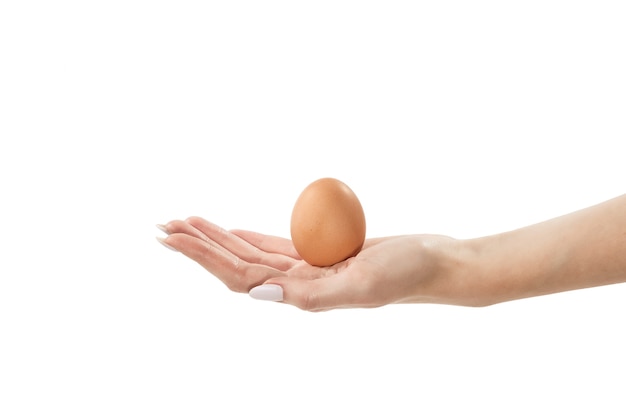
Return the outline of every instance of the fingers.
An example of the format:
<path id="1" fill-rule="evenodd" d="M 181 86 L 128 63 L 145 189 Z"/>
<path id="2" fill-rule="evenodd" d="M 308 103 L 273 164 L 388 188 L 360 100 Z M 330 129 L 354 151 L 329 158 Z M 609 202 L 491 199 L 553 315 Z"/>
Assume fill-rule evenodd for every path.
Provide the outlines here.
<path id="1" fill-rule="evenodd" d="M 265 265 L 253 264 L 246 261 L 213 242 L 183 233 L 173 233 L 163 240 L 165 244 L 174 248 L 199 264 L 223 282 L 231 290 L 237 292 L 246 292 L 271 278 L 283 276 L 284 272 Z"/>
<path id="2" fill-rule="evenodd" d="M 169 233 L 181 233 L 196 237 L 207 242 L 212 245 L 217 245 L 241 259 L 247 262 L 256 264 L 265 265 L 283 271 L 290 269 L 299 260 L 279 252 L 267 251 L 259 248 L 245 239 L 218 226 L 199 217 L 191 217 L 184 221 L 173 221 L 164 226 Z M 264 236 L 253 232 L 252 235 Z"/>

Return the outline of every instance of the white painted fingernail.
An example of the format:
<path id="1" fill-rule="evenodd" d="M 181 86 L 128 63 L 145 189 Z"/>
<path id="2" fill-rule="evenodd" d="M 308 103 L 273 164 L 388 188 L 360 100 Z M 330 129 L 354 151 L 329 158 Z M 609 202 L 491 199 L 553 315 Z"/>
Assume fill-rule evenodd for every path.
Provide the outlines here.
<path id="1" fill-rule="evenodd" d="M 281 286 L 274 284 L 265 284 L 252 288 L 249 292 L 250 296 L 255 299 L 267 301 L 283 301 L 283 290 Z"/>
<path id="2" fill-rule="evenodd" d="M 178 252 L 178 250 L 174 248 L 166 243 L 165 244 L 164 238 L 158 237 L 156 237 L 157 241 L 163 245 L 165 247 L 173 251 Z"/>
<path id="3" fill-rule="evenodd" d="M 169 231 L 167 230 L 166 226 L 161 224 L 157 224 L 156 227 L 160 230 L 169 235 Z"/>

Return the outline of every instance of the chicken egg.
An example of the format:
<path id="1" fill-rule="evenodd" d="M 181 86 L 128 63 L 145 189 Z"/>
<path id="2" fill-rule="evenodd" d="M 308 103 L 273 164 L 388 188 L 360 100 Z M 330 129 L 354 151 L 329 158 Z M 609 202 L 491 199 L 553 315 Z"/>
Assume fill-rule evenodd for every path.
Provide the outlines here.
<path id="1" fill-rule="evenodd" d="M 329 266 L 356 255 L 361 249 L 365 240 L 366 230 L 365 215 L 361 204 L 355 193 L 344 183 L 334 178 L 321 178 L 308 185 L 299 196 L 293 208 L 290 227 L 292 241 L 298 254 L 308 263 L 315 266 Z"/>

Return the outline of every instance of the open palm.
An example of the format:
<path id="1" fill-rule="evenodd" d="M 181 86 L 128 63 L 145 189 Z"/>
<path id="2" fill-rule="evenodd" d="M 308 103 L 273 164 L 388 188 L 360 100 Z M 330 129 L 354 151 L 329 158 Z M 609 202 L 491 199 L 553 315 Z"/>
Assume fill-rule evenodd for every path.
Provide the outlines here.
<path id="1" fill-rule="evenodd" d="M 308 311 L 318 311 L 344 307 L 374 307 L 396 302 L 418 302 L 431 281 L 437 275 L 438 265 L 432 251 L 442 244 L 450 243 L 452 239 L 443 236 L 423 235 L 409 235 L 367 239 L 360 253 L 353 257 L 329 267 L 312 266 L 302 260 L 289 239 L 241 230 L 228 231 L 199 217 L 192 217 L 184 221 L 176 220 L 159 227 L 170 236 L 160 241 L 195 261 L 223 282 L 230 289 L 237 292 L 248 292 L 257 286 L 271 284 L 280 286 L 283 290 L 283 301 Z"/>

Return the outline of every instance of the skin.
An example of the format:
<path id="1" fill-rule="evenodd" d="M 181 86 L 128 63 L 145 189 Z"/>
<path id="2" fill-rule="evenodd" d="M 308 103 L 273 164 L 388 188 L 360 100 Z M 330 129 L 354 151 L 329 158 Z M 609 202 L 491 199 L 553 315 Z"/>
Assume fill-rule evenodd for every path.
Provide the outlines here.
<path id="1" fill-rule="evenodd" d="M 329 267 L 313 267 L 301 259 L 288 239 L 242 230 L 227 231 L 200 217 L 172 221 L 159 227 L 169 235 L 159 241 L 197 262 L 234 292 L 247 292 L 261 284 L 277 284 L 283 288 L 283 302 L 308 311 L 323 311 L 338 308 L 377 307 L 394 303 L 435 303 L 468 306 L 485 306 L 512 300 L 583 288 L 626 282 L 626 194 L 594 206 L 516 230 L 474 239 L 461 240 L 439 235 L 407 235 L 367 239 L 362 250 L 355 256 Z"/>

